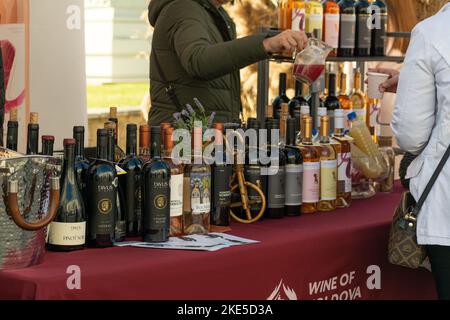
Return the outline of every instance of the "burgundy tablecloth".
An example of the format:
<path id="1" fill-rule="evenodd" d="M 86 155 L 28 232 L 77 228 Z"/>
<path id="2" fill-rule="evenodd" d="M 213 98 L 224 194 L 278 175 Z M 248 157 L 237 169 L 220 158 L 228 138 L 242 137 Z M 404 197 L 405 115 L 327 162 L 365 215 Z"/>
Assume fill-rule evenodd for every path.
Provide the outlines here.
<path id="1" fill-rule="evenodd" d="M 128 248 L 92 249 L 66 254 L 49 252 L 43 264 L 29 269 L 0 272 L 0 299 L 259 299 L 407 299 L 436 299 L 435 287 L 430 273 L 424 269 L 410 270 L 390 265 L 386 258 L 386 252 L 390 220 L 402 190 L 398 186 L 394 194 L 381 194 L 369 200 L 356 201 L 350 209 L 274 221 L 264 221 L 250 225 L 233 224 L 231 234 L 251 238 L 262 243 L 230 248 L 215 252 L 192 252 Z M 70 276 L 67 272 L 69 266 L 79 266 L 81 273 L 80 281 L 81 289 L 68 290 L 67 281 Z"/>

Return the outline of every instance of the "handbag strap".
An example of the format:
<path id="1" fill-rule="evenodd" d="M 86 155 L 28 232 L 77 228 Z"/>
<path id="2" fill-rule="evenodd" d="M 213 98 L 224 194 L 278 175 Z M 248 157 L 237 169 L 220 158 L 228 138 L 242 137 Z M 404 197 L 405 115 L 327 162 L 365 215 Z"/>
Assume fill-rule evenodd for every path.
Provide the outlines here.
<path id="1" fill-rule="evenodd" d="M 164 83 L 166 92 L 169 97 L 179 112 L 181 112 L 183 108 L 183 107 L 178 98 L 175 92 L 174 87 L 172 83 L 168 81 L 159 62 L 156 52 L 156 51 L 153 47 L 152 51 L 152 55 L 153 55 L 156 68 L 162 79 Z"/>
<path id="2" fill-rule="evenodd" d="M 424 190 L 419 200 L 411 213 L 411 215 L 415 218 L 417 217 L 432 188 L 436 181 L 440 173 L 444 167 L 447 161 L 450 156 L 450 144 L 444 155 L 439 163 L 430 180 Z"/>

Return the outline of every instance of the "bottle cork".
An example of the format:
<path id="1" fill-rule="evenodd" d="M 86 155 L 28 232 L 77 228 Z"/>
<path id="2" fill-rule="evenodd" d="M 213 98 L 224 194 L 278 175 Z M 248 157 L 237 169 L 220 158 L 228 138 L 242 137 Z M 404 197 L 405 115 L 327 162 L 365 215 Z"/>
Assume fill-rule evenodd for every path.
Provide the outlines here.
<path id="1" fill-rule="evenodd" d="M 272 105 L 268 105 L 266 111 L 266 118 L 273 118 L 273 107 Z"/>
<path id="2" fill-rule="evenodd" d="M 33 112 L 31 113 L 30 114 L 30 124 L 38 124 L 39 120 L 39 114 L 34 112 Z"/>
<path id="3" fill-rule="evenodd" d="M 18 120 L 18 110 L 16 109 L 14 109 L 10 111 L 10 121 L 15 122 L 19 121 Z"/>
<path id="4" fill-rule="evenodd" d="M 117 107 L 110 107 L 110 118 L 117 118 Z"/>

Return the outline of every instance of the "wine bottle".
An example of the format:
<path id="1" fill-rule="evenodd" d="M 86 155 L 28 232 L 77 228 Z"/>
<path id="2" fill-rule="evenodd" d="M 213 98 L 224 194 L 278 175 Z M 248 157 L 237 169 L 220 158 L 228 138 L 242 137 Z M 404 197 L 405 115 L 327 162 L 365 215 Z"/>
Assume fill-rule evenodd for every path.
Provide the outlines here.
<path id="1" fill-rule="evenodd" d="M 349 141 L 345 138 L 344 131 L 344 127 L 345 111 L 341 109 L 335 111 L 335 129 L 333 138 L 337 143 L 333 145 L 337 154 L 338 168 L 337 196 L 336 207 L 339 208 L 345 208 L 350 206 L 352 201 L 352 176 L 351 178 L 352 161 L 351 146 Z"/>
<path id="2" fill-rule="evenodd" d="M 305 31 L 306 15 L 305 1 L 303 0 L 293 0 L 292 3 L 291 25 L 291 29 L 294 31 Z"/>
<path id="3" fill-rule="evenodd" d="M 318 204 L 318 211 L 324 212 L 336 210 L 337 186 L 337 159 L 335 150 L 331 144 L 329 136 L 330 131 L 329 126 L 329 116 L 325 116 L 321 118 L 320 137 L 320 164 L 321 168 L 320 175 L 320 200 Z"/>
<path id="4" fill-rule="evenodd" d="M 339 100 L 336 95 L 336 74 L 329 74 L 329 93 L 324 103 L 324 106 L 327 110 L 329 118 L 334 122 L 334 116 L 334 112 L 336 109 L 340 109 L 341 107 Z M 331 127 L 332 132 L 334 129 L 334 123 Z"/>
<path id="5" fill-rule="evenodd" d="M 118 162 L 125 157 L 125 153 L 121 147 L 120 148 L 119 139 L 120 135 L 119 134 L 119 123 L 117 113 L 117 107 L 111 107 L 110 110 L 110 115 L 107 122 L 111 122 L 115 125 L 111 125 L 110 129 L 114 129 L 114 135 L 115 153 L 115 157 L 113 161 Z"/>
<path id="6" fill-rule="evenodd" d="M 340 107 L 341 108 L 345 110 L 352 110 L 352 101 L 348 95 L 347 92 L 347 76 L 345 73 L 341 73 L 340 86 L 340 94 L 338 98 L 339 99 Z"/>
<path id="7" fill-rule="evenodd" d="M 173 138 L 174 132 L 174 128 L 167 126 L 163 133 L 164 139 L 164 159 L 169 166 L 171 174 L 170 185 L 170 236 L 175 237 L 183 235 L 183 196 L 184 174 L 184 164 L 175 164 L 172 155 L 174 144 Z"/>
<path id="8" fill-rule="evenodd" d="M 320 193 L 320 154 L 317 146 L 314 145 L 312 141 L 312 125 L 313 121 L 311 117 L 305 116 L 303 119 L 303 124 L 304 132 L 302 142 L 300 146 L 303 158 L 303 175 L 302 198 L 301 214 L 308 214 L 317 212 L 317 205 L 319 201 Z"/>
<path id="9" fill-rule="evenodd" d="M 48 249 L 54 251 L 72 251 L 82 249 L 85 244 L 86 226 L 85 209 L 81 193 L 77 184 L 75 170 L 75 149 L 76 141 L 73 139 L 64 139 L 64 163 L 61 178 L 61 188 L 60 201 L 56 216 L 49 229 L 48 245 Z"/>
<path id="10" fill-rule="evenodd" d="M 88 242 L 91 247 L 108 247 L 113 246 L 115 237 L 116 215 L 117 210 L 118 180 L 116 170 L 114 166 L 108 159 L 108 148 L 109 132 L 105 129 L 99 129 L 97 132 L 97 158 L 90 166 L 87 173 L 87 181 L 88 207 Z"/>
<path id="11" fill-rule="evenodd" d="M 314 31 L 317 30 L 317 34 L 315 35 L 317 39 L 322 39 L 323 27 L 323 8 L 319 0 L 309 0 L 305 5 L 306 18 L 305 31 L 306 32 L 314 35 Z"/>
<path id="12" fill-rule="evenodd" d="M 119 162 L 119 166 L 127 173 L 119 176 L 120 189 L 124 191 L 126 200 L 123 207 L 126 219 L 126 237 L 136 237 L 141 235 L 142 228 L 141 191 L 141 183 L 142 163 L 137 154 L 137 126 L 134 124 L 127 124 L 126 157 Z"/>
<path id="13" fill-rule="evenodd" d="M 388 14 L 387 7 L 384 0 L 375 0 L 370 7 L 378 9 L 376 10 L 372 10 L 372 15 L 376 15 L 373 20 L 375 23 L 374 27 L 372 31 L 372 35 L 371 56 L 385 56 L 386 44 L 386 36 L 387 28 Z M 378 26 L 377 21 L 380 21 Z"/>
<path id="14" fill-rule="evenodd" d="M 17 151 L 18 147 L 18 129 L 19 125 L 18 120 L 18 113 L 17 109 L 12 109 L 10 112 L 10 120 L 8 121 L 7 138 L 7 142 L 6 147 L 11 150 L 16 151 Z"/>
<path id="15" fill-rule="evenodd" d="M 295 129 L 296 119 L 290 118 L 287 122 L 287 137 L 285 150 L 286 158 L 285 196 L 286 195 L 285 201 L 286 215 L 291 216 L 298 216 L 301 214 L 302 196 L 303 170 L 303 159 L 300 148 L 296 147 L 295 138 L 296 138 Z"/>
<path id="16" fill-rule="evenodd" d="M 193 142 L 193 160 L 191 164 L 186 165 L 184 180 L 184 229 L 184 234 L 205 234 L 209 233 L 211 208 L 211 169 L 209 165 L 205 164 L 202 155 L 202 137 L 203 135 L 201 127 L 194 127 L 192 132 Z"/>
<path id="17" fill-rule="evenodd" d="M 73 129 L 73 137 L 76 141 L 75 152 L 75 171 L 78 185 L 84 201 L 85 206 L 86 208 L 87 200 L 86 187 L 87 173 L 90 163 L 85 157 L 84 145 L 85 135 L 85 130 L 84 126 L 75 126 Z"/>
<path id="18" fill-rule="evenodd" d="M 119 185 L 118 188 L 116 204 L 116 215 L 115 241 L 118 242 L 124 241 L 126 236 L 126 217 L 124 208 L 125 206 L 124 190 Z M 108 131 L 108 160 L 115 166 L 116 153 L 115 134 L 115 130 L 114 123 L 110 121 L 110 122 L 105 123 L 105 127 Z"/>
<path id="19" fill-rule="evenodd" d="M 268 150 L 271 158 L 275 165 L 271 164 L 269 168 L 268 184 L 267 191 L 268 191 L 267 208 L 264 216 L 271 219 L 283 218 L 285 214 L 285 176 L 286 160 L 284 152 L 279 145 L 279 141 L 272 141 L 272 130 L 279 130 L 280 126 L 278 121 L 275 119 L 269 122 L 268 133 Z"/>
<path id="20" fill-rule="evenodd" d="M 215 130 L 214 146 L 215 160 L 212 170 L 213 171 L 212 176 L 213 177 L 212 184 L 212 189 L 213 199 L 211 217 L 211 225 L 222 226 L 230 226 L 230 220 L 231 190 L 232 166 L 226 163 L 226 151 L 224 145 L 224 127 L 222 123 L 216 123 L 213 127 Z"/>
<path id="21" fill-rule="evenodd" d="M 283 103 L 281 106 L 280 120 L 279 124 L 280 134 L 280 142 L 283 147 L 286 143 L 286 137 L 287 121 L 289 117 L 289 108 L 287 103 Z"/>
<path id="22" fill-rule="evenodd" d="M 165 130 L 172 127 L 173 126 L 169 123 L 164 122 L 160 124 L 161 132 L 161 142 L 162 150 L 161 150 L 163 157 L 165 154 L 165 145 L 166 147 L 165 140 L 166 136 L 165 134 Z"/>
<path id="23" fill-rule="evenodd" d="M 339 2 L 340 10 L 340 39 L 339 43 L 338 56 L 343 57 L 353 57 L 355 52 L 355 43 L 356 21 L 356 10 L 354 0 L 342 0 Z"/>
<path id="24" fill-rule="evenodd" d="M 142 202 L 143 214 L 144 242 L 165 242 L 169 240 L 170 228 L 170 181 L 171 175 L 169 165 L 162 159 L 161 150 L 161 127 L 151 127 L 151 153 L 152 161 L 145 164 L 143 168 L 143 204 Z"/>
<path id="25" fill-rule="evenodd" d="M 281 105 L 284 103 L 289 103 L 290 99 L 287 97 L 286 92 L 287 81 L 287 77 L 286 73 L 280 73 L 279 78 L 279 96 L 274 99 L 272 104 L 273 106 L 273 117 L 277 119 L 280 119 L 281 109 Z"/>
<path id="26" fill-rule="evenodd" d="M 368 26 L 368 22 L 370 18 L 371 14 L 369 11 L 370 4 L 368 0 L 358 0 L 355 5 L 357 18 L 356 27 L 356 48 L 355 55 L 363 57 L 370 56 L 371 54 L 371 50 L 372 30 Z"/>
<path id="27" fill-rule="evenodd" d="M 28 125 L 27 146 L 27 155 L 37 155 L 38 153 L 39 134 L 38 113 L 30 113 L 30 122 Z"/>
<path id="28" fill-rule="evenodd" d="M 362 76 L 358 68 L 354 76 L 354 88 L 350 97 L 352 101 L 352 107 L 353 111 L 357 114 L 357 118 L 362 121 L 366 121 L 366 116 L 367 108 L 368 108 L 366 96 L 364 93 L 361 89 L 361 78 Z M 344 129 L 349 129 L 347 125 Z"/>
<path id="29" fill-rule="evenodd" d="M 340 8 L 338 4 L 337 4 L 335 0 L 328 0 L 323 4 L 324 10 L 323 40 L 327 44 L 334 49 L 330 52 L 329 56 L 333 57 L 337 56 L 337 53 L 339 45 L 339 39 L 340 17 Z"/>
<path id="30" fill-rule="evenodd" d="M 279 29 L 284 30 L 290 29 L 291 28 L 292 18 L 291 20 L 292 12 L 292 8 L 291 3 L 292 5 L 292 0 L 280 0 L 279 2 L 279 6 L 278 11 L 279 9 L 278 25 Z"/>
<path id="31" fill-rule="evenodd" d="M 146 124 L 145 125 L 141 125 L 139 129 L 139 157 L 143 163 L 149 162 L 151 158 L 150 155 L 150 126 Z"/>
<path id="32" fill-rule="evenodd" d="M 302 106 L 309 106 L 308 102 L 305 98 L 307 94 L 306 89 L 308 87 L 301 82 L 296 80 L 295 87 L 295 97 L 290 100 L 289 105 L 289 109 L 290 115 L 291 117 L 296 119 L 297 120 L 296 125 L 296 132 L 300 132 L 300 126 L 301 110 Z"/>
<path id="33" fill-rule="evenodd" d="M 41 154 L 47 156 L 53 156 L 54 150 L 54 145 L 55 137 L 53 136 L 45 135 L 47 136 L 42 136 L 42 150 Z"/>

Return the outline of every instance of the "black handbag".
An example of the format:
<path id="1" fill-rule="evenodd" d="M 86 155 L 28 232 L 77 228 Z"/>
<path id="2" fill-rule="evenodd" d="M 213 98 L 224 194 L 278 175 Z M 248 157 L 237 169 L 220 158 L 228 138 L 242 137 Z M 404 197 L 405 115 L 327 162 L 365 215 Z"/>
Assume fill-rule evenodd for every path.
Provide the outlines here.
<path id="1" fill-rule="evenodd" d="M 394 217 L 391 227 L 388 251 L 388 259 L 390 263 L 397 265 L 415 269 L 419 268 L 427 256 L 425 248 L 417 243 L 417 218 L 421 209 L 438 177 L 450 156 L 450 146 L 449 146 L 424 190 L 424 191 L 417 203 L 410 192 L 405 192 L 402 196 L 400 204 L 397 208 Z"/>

